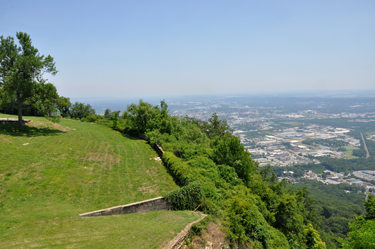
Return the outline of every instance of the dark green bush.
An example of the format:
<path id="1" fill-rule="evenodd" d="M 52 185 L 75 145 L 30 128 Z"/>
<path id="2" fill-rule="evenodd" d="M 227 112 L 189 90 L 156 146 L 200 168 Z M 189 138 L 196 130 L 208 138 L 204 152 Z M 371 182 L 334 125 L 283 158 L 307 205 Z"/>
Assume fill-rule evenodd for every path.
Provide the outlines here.
<path id="1" fill-rule="evenodd" d="M 199 182 L 193 182 L 188 185 L 183 187 L 168 194 L 164 197 L 168 200 L 168 202 L 172 204 L 174 209 L 177 210 L 193 210 L 198 207 L 198 205 L 202 203 L 203 199 L 202 187 Z"/>

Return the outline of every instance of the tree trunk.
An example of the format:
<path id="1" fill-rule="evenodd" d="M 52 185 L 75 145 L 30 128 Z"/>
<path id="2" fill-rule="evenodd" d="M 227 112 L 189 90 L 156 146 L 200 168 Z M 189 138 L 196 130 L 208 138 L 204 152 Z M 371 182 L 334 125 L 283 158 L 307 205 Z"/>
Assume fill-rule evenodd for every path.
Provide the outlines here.
<path id="1" fill-rule="evenodd" d="M 18 110 L 18 128 L 22 130 L 24 127 L 22 119 L 22 102 L 21 97 L 19 92 L 17 92 L 17 96 Z"/>

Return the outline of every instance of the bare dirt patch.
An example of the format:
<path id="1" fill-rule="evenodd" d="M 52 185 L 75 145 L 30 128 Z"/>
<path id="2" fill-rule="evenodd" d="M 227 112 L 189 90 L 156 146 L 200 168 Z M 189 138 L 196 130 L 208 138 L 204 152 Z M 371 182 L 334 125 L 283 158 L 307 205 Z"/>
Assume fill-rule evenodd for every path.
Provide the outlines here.
<path id="1" fill-rule="evenodd" d="M 208 224 L 208 229 L 203 231 L 201 236 L 194 236 L 192 242 L 193 248 L 203 248 L 218 249 L 229 248 L 229 244 L 227 240 L 226 239 L 226 235 L 220 228 L 220 223 L 218 224 L 211 222 L 212 223 Z"/>
<path id="2" fill-rule="evenodd" d="M 144 194 L 149 193 L 154 193 L 157 189 L 157 185 L 155 184 L 156 185 L 148 186 L 149 187 L 143 186 L 138 188 L 138 191 L 140 191 Z"/>
<path id="3" fill-rule="evenodd" d="M 151 168 L 145 171 L 149 176 L 154 177 L 158 175 L 157 170 L 158 169 L 154 166 L 151 167 Z"/>
<path id="4" fill-rule="evenodd" d="M 113 163 L 119 161 L 113 155 L 108 153 L 90 152 L 86 160 L 92 162 L 102 162 Z"/>

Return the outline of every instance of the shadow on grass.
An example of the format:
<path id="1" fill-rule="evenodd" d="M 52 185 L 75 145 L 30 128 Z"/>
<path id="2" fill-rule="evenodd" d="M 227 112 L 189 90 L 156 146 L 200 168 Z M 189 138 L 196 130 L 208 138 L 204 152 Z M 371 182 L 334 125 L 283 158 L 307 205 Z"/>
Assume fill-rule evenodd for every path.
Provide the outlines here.
<path id="1" fill-rule="evenodd" d="M 23 130 L 19 130 L 17 126 L 9 125 L 0 125 L 0 134 L 3 134 L 13 136 L 35 137 L 40 136 L 53 136 L 61 134 L 66 132 L 64 132 L 59 130 L 46 128 L 39 128 L 24 126 Z"/>
<path id="2" fill-rule="evenodd" d="M 138 136 L 133 136 L 123 133 L 121 133 L 122 136 L 128 139 L 133 140 L 140 140 L 144 141 L 146 140 L 136 137 Z"/>

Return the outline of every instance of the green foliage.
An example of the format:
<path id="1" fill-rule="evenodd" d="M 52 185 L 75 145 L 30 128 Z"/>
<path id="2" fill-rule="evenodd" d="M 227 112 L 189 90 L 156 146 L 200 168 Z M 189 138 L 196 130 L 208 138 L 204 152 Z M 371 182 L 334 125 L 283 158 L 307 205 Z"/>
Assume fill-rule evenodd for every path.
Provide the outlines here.
<path id="1" fill-rule="evenodd" d="M 187 116 L 183 119 L 189 123 L 193 124 L 197 127 L 211 139 L 217 136 L 223 136 L 226 134 L 230 134 L 234 131 L 228 125 L 226 120 L 224 119 L 220 119 L 217 113 L 213 113 L 211 117 L 209 118 L 208 122 L 204 121 L 194 118 Z"/>
<path id="2" fill-rule="evenodd" d="M 32 104 L 34 108 L 33 109 L 37 110 L 40 114 L 44 115 L 53 116 L 58 116 L 57 113 L 57 103 L 59 98 L 56 87 L 52 84 L 50 83 L 44 84 L 46 83 L 42 82 L 39 84 L 35 85 L 34 95 L 28 99 L 25 103 L 30 103 Z"/>
<path id="3" fill-rule="evenodd" d="M 170 152 L 165 152 L 163 155 L 164 163 L 169 173 L 173 178 L 178 185 L 181 186 L 185 186 L 192 182 L 194 182 L 199 176 L 197 170 L 192 168 L 188 166 L 187 162 L 185 162 Z"/>
<path id="4" fill-rule="evenodd" d="M 239 178 L 243 180 L 246 185 L 250 178 L 250 173 L 255 171 L 255 166 L 250 156 L 249 152 L 245 151 L 244 147 L 241 143 L 239 138 L 232 135 L 226 134 L 222 137 L 216 137 L 213 141 L 211 146 L 213 149 L 212 159 L 218 164 L 222 165 L 226 165 L 230 166 L 234 168 Z"/>
<path id="5" fill-rule="evenodd" d="M 86 121 L 89 122 L 95 122 L 97 123 L 103 119 L 103 117 L 97 114 L 92 114 L 94 113 L 87 115 L 85 118 Z"/>
<path id="6" fill-rule="evenodd" d="M 257 241 L 256 245 L 265 248 L 289 248 L 289 244 L 284 234 L 269 225 L 259 211 L 256 205 L 252 204 L 256 201 L 250 196 L 243 198 L 237 196 L 233 196 L 227 203 L 228 207 L 226 221 L 230 224 L 229 227 L 228 235 L 232 242 L 238 245 L 242 245 L 251 240 L 251 239 Z"/>
<path id="7" fill-rule="evenodd" d="M 115 111 L 112 116 L 113 123 L 112 126 L 113 129 L 117 129 L 118 122 L 120 111 Z"/>
<path id="8" fill-rule="evenodd" d="M 133 125 L 132 129 L 136 130 L 139 133 L 145 133 L 147 129 L 148 122 L 158 113 L 158 108 L 151 105 L 151 104 L 147 103 L 142 100 L 140 100 L 138 105 L 132 104 L 128 106 L 127 110 L 123 115 L 124 117 L 125 115 L 127 119 L 130 119 Z"/>
<path id="9" fill-rule="evenodd" d="M 361 216 L 359 216 L 352 220 L 349 225 L 350 229 L 349 238 L 345 241 L 344 242 L 342 247 L 346 249 L 371 249 L 375 248 L 375 220 L 367 220 L 367 221 Z"/>
<path id="10" fill-rule="evenodd" d="M 111 110 L 110 109 L 106 109 L 104 115 L 104 116 L 106 119 L 110 119 L 111 115 Z"/>
<path id="11" fill-rule="evenodd" d="M 285 234 L 289 241 L 293 241 L 293 245 L 300 247 L 302 246 L 303 236 L 301 228 L 303 227 L 304 220 L 302 215 L 297 211 L 303 209 L 302 203 L 298 202 L 296 195 L 285 196 L 285 197 L 281 199 L 279 204 L 276 208 L 275 220 L 275 227 Z"/>
<path id="12" fill-rule="evenodd" d="M 57 101 L 58 110 L 59 110 L 61 116 L 64 117 L 69 117 L 70 115 L 70 111 L 71 105 L 70 98 L 66 97 L 60 96 Z"/>
<path id="13" fill-rule="evenodd" d="M 53 88 L 49 86 L 42 86 L 45 82 L 42 75 L 46 72 L 55 75 L 57 72 L 53 59 L 49 54 L 48 56 L 40 55 L 39 51 L 33 46 L 29 35 L 22 32 L 17 32 L 16 36 L 19 42 L 20 46 L 14 43 L 14 38 L 9 36 L 8 38 L 0 37 L 0 87 L 10 95 L 15 94 L 17 103 L 19 123 L 19 128 L 23 128 L 22 117 L 22 109 L 24 102 L 37 93 L 38 96 L 40 85 L 42 89 L 48 88 Z M 50 111 L 50 103 L 44 103 L 47 107 L 46 111 Z M 41 97 L 42 103 L 46 98 Z"/>
<path id="14" fill-rule="evenodd" d="M 341 152 L 344 152 L 348 150 L 344 147 L 339 147 L 337 150 Z"/>
<path id="15" fill-rule="evenodd" d="M 189 236 L 194 235 L 198 235 L 199 237 L 202 233 L 202 229 L 203 230 L 207 229 L 207 222 L 208 218 L 204 219 L 197 223 L 193 224 L 193 225 L 190 230 L 189 235 Z"/>
<path id="16" fill-rule="evenodd" d="M 364 201 L 365 211 L 366 209 L 366 214 L 365 218 L 368 220 L 372 219 L 375 220 L 375 196 L 373 195 L 368 195 L 368 200 L 366 201 Z"/>
<path id="17" fill-rule="evenodd" d="M 198 207 L 198 206 L 203 200 L 202 186 L 201 186 L 199 182 L 193 182 L 188 185 L 183 187 L 168 194 L 164 196 L 168 201 L 168 202 L 172 204 L 174 209 L 177 210 L 193 210 Z"/>
<path id="18" fill-rule="evenodd" d="M 28 98 L 23 102 L 22 109 L 22 115 L 43 116 L 59 116 L 58 108 L 58 104 L 59 98 L 56 87 L 50 83 L 46 83 L 41 80 L 39 84 L 35 84 L 32 89 L 33 95 Z M 0 99 L 3 99 L 0 102 L 0 111 L 10 114 L 18 114 L 18 106 L 16 93 L 10 93 L 0 88 Z"/>
<path id="19" fill-rule="evenodd" d="M 213 113 L 211 117 L 208 121 L 210 125 L 208 126 L 207 133 L 208 137 L 212 139 L 213 138 L 219 136 L 221 137 L 225 135 L 226 134 L 231 134 L 233 130 L 228 125 L 226 120 L 220 119 L 217 113 Z"/>
<path id="20" fill-rule="evenodd" d="M 363 149 L 355 149 L 357 150 L 353 150 L 353 156 L 360 157 L 365 157 L 366 155 L 366 151 Z"/>
<path id="21" fill-rule="evenodd" d="M 350 231 L 347 239 L 343 243 L 342 247 L 347 249 L 351 248 L 360 249 L 375 248 L 375 198 L 373 195 L 369 195 L 367 201 L 364 201 L 364 205 L 366 210 L 366 217 L 360 216 L 356 216 L 349 224 Z"/>
<path id="22" fill-rule="evenodd" d="M 362 193 L 358 193 L 361 188 L 348 184 L 328 185 L 312 180 L 305 179 L 296 184 L 296 185 L 300 190 L 304 188 L 310 192 L 310 199 L 312 198 L 316 200 L 311 209 L 317 210 L 310 212 L 310 219 L 312 224 L 319 232 L 323 241 L 327 242 L 327 248 L 335 248 L 341 244 L 340 240 L 346 237 L 349 231 L 349 221 L 356 215 L 360 215 L 364 213 L 364 208 L 362 201 L 366 196 Z M 305 203 L 304 206 L 310 206 Z M 309 198 L 305 198 L 307 201 Z M 316 215 L 320 215 L 317 218 Z M 345 191 L 350 191 L 349 193 Z"/>
<path id="23" fill-rule="evenodd" d="M 45 116 L 46 119 L 54 123 L 60 123 L 61 117 L 59 116 L 54 116 L 48 117 L 50 116 Z"/>
<path id="24" fill-rule="evenodd" d="M 243 183 L 241 179 L 239 179 L 237 174 L 234 168 L 227 165 L 218 165 L 218 170 L 221 178 L 223 179 L 231 185 L 233 186 L 242 184 Z"/>
<path id="25" fill-rule="evenodd" d="M 90 104 L 86 104 L 78 102 L 75 102 L 72 106 L 70 112 L 71 117 L 81 119 L 86 117 L 92 114 L 95 114 L 95 110 L 92 108 Z"/>
<path id="26" fill-rule="evenodd" d="M 321 240 L 319 233 L 315 230 L 311 224 L 308 224 L 305 229 L 307 242 L 306 243 L 307 248 L 320 249 L 325 249 L 326 247 L 325 243 Z"/>

